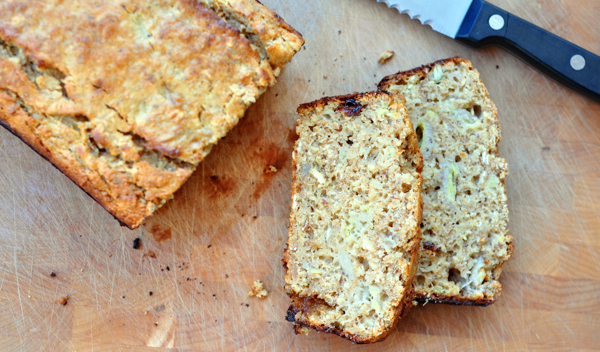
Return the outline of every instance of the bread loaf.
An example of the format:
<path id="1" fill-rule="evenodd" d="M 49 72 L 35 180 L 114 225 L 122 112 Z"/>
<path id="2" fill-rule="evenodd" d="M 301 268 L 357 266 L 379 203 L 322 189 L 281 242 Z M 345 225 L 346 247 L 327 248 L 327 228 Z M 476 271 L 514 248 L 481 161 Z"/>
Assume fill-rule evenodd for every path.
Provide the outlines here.
<path id="1" fill-rule="evenodd" d="M 14 0 L 0 2 L 0 122 L 55 165 L 127 226 L 135 228 L 172 196 L 216 143 L 239 121 L 246 109 L 259 95 L 276 82 L 276 76 L 303 44 L 302 37 L 274 13 L 254 0 L 221 1 L 215 0 L 161 0 L 157 1 L 87 0 L 50 0 L 41 2 Z"/>
<path id="2" fill-rule="evenodd" d="M 497 111 L 476 71 L 469 61 L 459 58 L 452 58 L 386 77 L 377 85 L 381 89 L 404 95 L 409 113 L 416 130 L 424 160 L 423 177 L 423 236 L 419 266 L 415 279 L 416 300 L 422 302 L 430 301 L 466 305 L 487 305 L 493 303 L 500 294 L 502 284 L 498 281 L 503 263 L 510 257 L 513 249 L 512 237 L 507 235 L 508 212 L 506 191 L 504 183 L 508 170 L 507 162 L 499 156 L 500 127 L 497 117 Z"/>
<path id="3" fill-rule="evenodd" d="M 356 343 L 368 343 L 383 340 L 398 318 L 407 312 L 412 303 L 413 293 L 413 277 L 416 267 L 420 237 L 421 201 L 420 197 L 422 160 L 418 147 L 417 138 L 407 114 L 402 96 L 382 92 L 377 92 L 326 98 L 298 107 L 299 120 L 297 130 L 299 136 L 293 155 L 293 178 L 289 238 L 284 260 L 287 269 L 286 289 L 292 300 L 286 319 L 295 323 L 296 332 L 302 332 L 305 327 L 339 335 Z"/>

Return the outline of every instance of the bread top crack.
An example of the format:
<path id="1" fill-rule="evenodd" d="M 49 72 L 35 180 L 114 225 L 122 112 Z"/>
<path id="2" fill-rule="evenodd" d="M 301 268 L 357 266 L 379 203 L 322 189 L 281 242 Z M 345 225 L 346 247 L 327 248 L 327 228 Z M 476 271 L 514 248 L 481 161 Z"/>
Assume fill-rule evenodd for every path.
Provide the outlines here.
<path id="1" fill-rule="evenodd" d="M 237 15 L 255 26 L 240 29 L 224 21 L 209 5 L 216 2 L 191 0 L 131 1 L 77 1 L 73 0 L 36 2 L 15 0 L 0 2 L 0 121 L 62 170 L 125 224 L 135 228 L 178 189 L 218 140 L 237 124 L 247 108 L 261 93 L 274 84 L 281 69 L 302 46 L 302 37 L 275 14 L 256 1 L 246 0 L 233 1 L 235 6 L 252 9 Z M 278 42 L 279 36 L 288 39 Z"/>

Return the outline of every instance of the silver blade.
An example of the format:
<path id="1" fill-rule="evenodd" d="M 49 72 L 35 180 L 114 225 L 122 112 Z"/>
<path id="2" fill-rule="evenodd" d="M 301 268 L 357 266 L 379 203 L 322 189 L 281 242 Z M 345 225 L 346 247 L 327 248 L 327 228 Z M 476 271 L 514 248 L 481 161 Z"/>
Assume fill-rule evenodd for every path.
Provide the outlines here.
<path id="1" fill-rule="evenodd" d="M 434 30 L 454 39 L 473 0 L 376 0 L 379 2 L 384 2 L 391 8 L 395 8 L 401 13 L 407 13 L 411 19 L 418 19 L 422 24 L 431 26 Z"/>

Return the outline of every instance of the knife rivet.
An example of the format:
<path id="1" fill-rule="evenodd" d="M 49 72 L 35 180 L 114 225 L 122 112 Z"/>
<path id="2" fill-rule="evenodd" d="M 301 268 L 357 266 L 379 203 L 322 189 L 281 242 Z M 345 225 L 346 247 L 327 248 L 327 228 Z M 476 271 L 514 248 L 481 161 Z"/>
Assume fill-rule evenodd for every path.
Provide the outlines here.
<path id="1" fill-rule="evenodd" d="M 505 23 L 504 18 L 496 13 L 489 18 L 489 24 L 491 28 L 495 30 L 499 30 L 503 28 Z"/>
<path id="2" fill-rule="evenodd" d="M 584 58 L 581 55 L 577 54 L 573 56 L 572 56 L 570 60 L 571 67 L 575 70 L 578 71 L 583 69 L 584 68 L 586 63 Z"/>

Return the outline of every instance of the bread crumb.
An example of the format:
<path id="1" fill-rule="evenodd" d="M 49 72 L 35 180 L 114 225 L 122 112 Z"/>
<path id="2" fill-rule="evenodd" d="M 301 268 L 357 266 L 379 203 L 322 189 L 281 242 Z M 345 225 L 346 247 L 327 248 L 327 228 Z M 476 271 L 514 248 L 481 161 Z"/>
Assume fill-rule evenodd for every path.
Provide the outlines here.
<path id="1" fill-rule="evenodd" d="M 301 326 L 296 328 L 296 333 L 299 335 L 309 335 L 309 334 L 311 330 L 310 328 L 303 326 Z"/>
<path id="2" fill-rule="evenodd" d="M 391 59 L 394 55 L 394 51 L 392 51 L 388 50 L 380 54 L 380 56 L 378 62 L 382 64 L 385 63 Z"/>
<path id="3" fill-rule="evenodd" d="M 59 302 L 61 305 L 66 306 L 70 297 L 71 296 L 67 296 L 65 297 L 60 299 Z"/>
<path id="4" fill-rule="evenodd" d="M 257 280 L 253 282 L 252 291 L 248 292 L 248 296 L 252 297 L 255 296 L 259 298 L 265 298 L 268 296 L 268 292 L 264 287 L 263 281 Z"/>
<path id="5" fill-rule="evenodd" d="M 271 165 L 269 165 L 265 171 L 265 173 L 276 173 L 278 170 L 275 166 Z"/>

